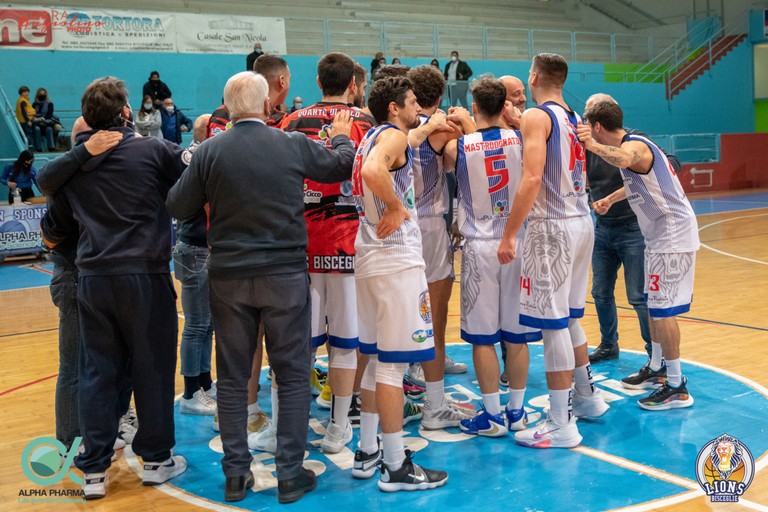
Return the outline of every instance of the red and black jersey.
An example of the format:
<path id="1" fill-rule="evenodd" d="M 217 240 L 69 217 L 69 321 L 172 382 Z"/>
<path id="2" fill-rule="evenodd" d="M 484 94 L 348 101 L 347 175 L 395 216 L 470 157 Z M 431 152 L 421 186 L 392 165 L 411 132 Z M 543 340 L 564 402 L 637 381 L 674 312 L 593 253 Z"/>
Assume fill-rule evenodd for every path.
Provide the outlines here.
<path id="1" fill-rule="evenodd" d="M 230 121 L 229 112 L 224 104 L 213 112 L 208 122 L 207 129 L 206 138 L 210 138 L 222 132 L 227 130 L 230 125 Z"/>
<path id="2" fill-rule="evenodd" d="M 354 273 L 354 243 L 358 228 L 358 216 L 352 195 L 351 180 L 333 184 L 324 184 L 305 179 L 305 217 L 308 234 L 309 271 L 315 273 Z M 280 124 L 280 128 L 287 132 L 298 131 L 332 150 L 331 142 L 326 131 L 336 114 L 341 110 L 348 110 L 353 120 L 350 138 L 356 148 L 373 124 L 373 120 L 370 116 L 343 103 L 321 102 L 286 115 Z"/>

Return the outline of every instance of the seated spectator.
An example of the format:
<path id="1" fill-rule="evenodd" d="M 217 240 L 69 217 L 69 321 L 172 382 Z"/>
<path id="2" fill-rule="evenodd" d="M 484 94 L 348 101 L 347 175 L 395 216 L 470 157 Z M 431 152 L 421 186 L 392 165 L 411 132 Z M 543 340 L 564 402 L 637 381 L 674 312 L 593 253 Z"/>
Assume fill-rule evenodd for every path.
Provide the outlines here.
<path id="1" fill-rule="evenodd" d="M 290 110 L 290 113 L 292 113 L 303 108 L 303 102 L 301 97 L 298 96 L 294 98 L 292 106 Z"/>
<path id="2" fill-rule="evenodd" d="M 22 201 L 27 201 L 36 195 L 32 188 L 33 183 L 37 186 L 37 170 L 32 164 L 34 160 L 34 155 L 28 150 L 23 150 L 15 162 L 7 164 L 0 175 L 0 182 L 9 188 L 8 203 L 13 205 L 13 190 L 19 187 Z"/>
<path id="3" fill-rule="evenodd" d="M 33 134 L 35 150 L 39 152 L 44 152 L 53 151 L 56 145 L 55 142 L 56 138 L 55 127 L 59 123 L 58 118 L 53 115 L 54 111 L 54 107 L 53 103 L 49 101 L 47 90 L 43 88 L 39 88 L 35 96 L 35 100 L 32 105 L 35 111 L 35 116 L 33 119 Z"/>
<path id="4" fill-rule="evenodd" d="M 159 72 L 155 71 L 152 71 L 147 82 L 143 85 L 143 95 L 152 97 L 152 101 L 156 108 L 160 108 L 165 99 L 173 97 L 171 91 L 167 85 L 160 80 Z"/>
<path id="5" fill-rule="evenodd" d="M 401 63 L 400 59 L 396 57 L 394 59 L 393 57 L 391 64 L 394 65 L 400 65 Z"/>
<path id="6" fill-rule="evenodd" d="M 16 104 L 16 117 L 26 136 L 29 148 L 33 149 L 33 120 L 35 116 L 35 110 L 29 98 L 30 89 L 26 86 L 21 86 L 18 91 L 19 95 Z"/>
<path id="7" fill-rule="evenodd" d="M 190 131 L 193 127 L 193 122 L 179 110 L 177 110 L 171 98 L 166 98 L 163 102 L 163 110 L 161 111 L 162 127 L 162 135 L 165 139 L 181 145 L 182 140 L 181 133 Z"/>
<path id="8" fill-rule="evenodd" d="M 386 64 L 386 60 L 384 57 L 382 52 L 377 52 L 371 62 L 371 76 L 373 77 L 375 74 L 377 69 L 382 65 L 382 60 L 384 64 Z"/>
<path id="9" fill-rule="evenodd" d="M 151 96 L 145 95 L 143 99 L 142 105 L 135 119 L 136 131 L 143 136 L 151 136 L 162 137 L 162 122 L 160 110 L 155 109 Z"/>

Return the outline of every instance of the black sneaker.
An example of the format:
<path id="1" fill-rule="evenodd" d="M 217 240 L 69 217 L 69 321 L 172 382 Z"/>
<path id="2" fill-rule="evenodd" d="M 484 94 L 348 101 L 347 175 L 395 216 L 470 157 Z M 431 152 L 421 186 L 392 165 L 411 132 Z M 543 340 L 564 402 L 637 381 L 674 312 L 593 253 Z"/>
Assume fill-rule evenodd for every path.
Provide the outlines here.
<path id="1" fill-rule="evenodd" d="M 637 372 L 621 380 L 622 386 L 629 389 L 645 389 L 654 387 L 666 383 L 667 377 L 667 369 L 665 364 L 660 369 L 656 371 L 651 370 L 650 365 L 648 363 Z"/>
<path id="2" fill-rule="evenodd" d="M 315 489 L 317 485 L 317 480 L 314 472 L 305 468 L 301 468 L 301 472 L 298 476 L 291 479 L 278 481 L 278 503 L 290 503 L 300 500 L 306 493 Z"/>
<path id="3" fill-rule="evenodd" d="M 684 376 L 679 387 L 671 387 L 666 380 L 661 387 L 653 391 L 648 397 L 638 400 L 638 403 L 641 408 L 648 410 L 666 410 L 676 408 L 686 408 L 692 406 L 694 402 L 693 398 L 689 393 L 686 386 L 687 380 Z"/>
<path id="4" fill-rule="evenodd" d="M 368 454 L 358 448 L 355 454 L 352 472 L 352 477 L 360 479 L 367 479 L 372 477 L 381 464 L 382 456 L 383 455 L 381 449 L 377 450 L 374 454 Z"/>
<path id="5" fill-rule="evenodd" d="M 247 490 L 254 486 L 254 475 L 250 470 L 248 473 L 235 477 L 227 477 L 225 481 L 225 493 L 224 497 L 225 501 L 230 502 L 242 501 L 246 496 Z"/>
<path id="6" fill-rule="evenodd" d="M 327 381 L 328 373 L 327 371 L 321 368 L 315 367 L 314 369 L 317 376 L 318 380 L 319 383 L 324 386 L 325 385 Z"/>
<path id="7" fill-rule="evenodd" d="M 361 399 L 360 394 L 354 393 L 353 396 L 348 415 L 349 422 L 353 425 L 360 425 Z"/>
<path id="8" fill-rule="evenodd" d="M 413 463 L 412 460 L 413 453 L 409 450 L 405 450 L 406 458 L 402 466 L 398 469 L 393 471 L 384 463 L 381 464 L 381 474 L 378 484 L 379 489 L 385 492 L 392 492 L 404 490 L 410 491 L 415 490 L 427 490 L 436 488 L 445 484 L 448 479 L 448 474 L 443 471 L 425 469 L 420 466 Z"/>
<path id="9" fill-rule="evenodd" d="M 603 361 L 618 359 L 620 351 L 618 345 L 608 346 L 604 345 L 601 343 L 594 351 L 589 354 L 589 360 L 591 364 Z"/>

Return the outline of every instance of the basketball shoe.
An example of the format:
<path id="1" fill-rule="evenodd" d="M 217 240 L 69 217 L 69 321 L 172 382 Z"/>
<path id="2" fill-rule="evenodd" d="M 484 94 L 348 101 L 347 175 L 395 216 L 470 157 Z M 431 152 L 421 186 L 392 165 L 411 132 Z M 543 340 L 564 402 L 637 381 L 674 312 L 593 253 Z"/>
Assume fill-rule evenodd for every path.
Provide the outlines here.
<path id="1" fill-rule="evenodd" d="M 507 420 L 507 426 L 509 431 L 521 431 L 525 429 L 527 425 L 528 421 L 527 413 L 524 408 L 509 410 L 505 405 L 505 412 Z"/>
<path id="2" fill-rule="evenodd" d="M 461 374 L 466 373 L 468 368 L 465 363 L 456 363 L 453 359 L 446 355 L 445 357 L 444 372 L 446 374 Z"/>
<path id="3" fill-rule="evenodd" d="M 579 418 L 596 418 L 601 416 L 607 412 L 610 407 L 602 397 L 599 389 L 595 388 L 594 392 L 589 396 L 580 396 L 577 392 L 573 391 L 572 405 L 573 415 Z"/>
<path id="4" fill-rule="evenodd" d="M 348 421 L 346 424 L 346 428 L 339 425 L 332 421 L 330 421 L 320 445 L 321 450 L 326 453 L 339 453 L 352 439 L 353 435 L 352 426 Z"/>
<path id="5" fill-rule="evenodd" d="M 271 421 L 268 415 L 260 410 L 258 412 L 248 415 L 247 420 L 247 432 L 250 433 L 260 432 L 266 429 L 271 425 Z M 213 429 L 216 433 L 220 431 L 218 413 L 214 416 Z"/>
<path id="6" fill-rule="evenodd" d="M 403 419 L 403 426 L 413 421 L 421 419 L 423 415 L 422 408 L 415 404 L 413 401 L 406 397 L 404 400 Z"/>
<path id="7" fill-rule="evenodd" d="M 317 368 L 310 369 L 310 389 L 312 396 L 318 396 L 322 393 L 323 385 L 320 379 L 320 372 Z M 327 372 L 325 375 L 327 376 Z"/>
<path id="8" fill-rule="evenodd" d="M 477 435 L 489 437 L 501 437 L 507 435 L 508 431 L 504 413 L 493 415 L 483 408 L 471 419 L 461 420 L 459 427 L 462 432 L 471 435 Z"/>
<path id="9" fill-rule="evenodd" d="M 403 378 L 403 388 L 405 395 L 409 398 L 413 400 L 419 400 L 423 398 L 426 393 L 425 388 L 414 383 L 406 373 Z"/>
<path id="10" fill-rule="evenodd" d="M 118 432 L 118 436 L 124 440 L 126 444 L 131 444 L 137 431 L 138 425 L 138 420 L 134 408 L 129 406 L 129 410 L 121 417 Z"/>
<path id="11" fill-rule="evenodd" d="M 270 423 L 268 428 L 261 431 L 248 434 L 247 440 L 249 449 L 259 451 L 269 452 L 273 454 L 276 453 L 276 447 L 277 443 L 276 436 L 276 428 L 274 423 Z"/>
<path id="12" fill-rule="evenodd" d="M 354 426 L 360 424 L 361 400 L 361 395 L 358 393 L 353 393 L 353 398 L 350 407 L 348 415 L 348 419 L 350 423 Z"/>
<path id="13" fill-rule="evenodd" d="M 577 446 L 582 442 L 582 437 L 579 433 L 576 423 L 577 420 L 575 416 L 565 425 L 557 425 L 548 414 L 546 420 L 539 423 L 536 427 L 523 430 L 515 433 L 515 441 L 520 445 L 533 448 L 572 448 Z"/>
<path id="14" fill-rule="evenodd" d="M 444 485 L 448 479 L 448 475 L 445 471 L 432 470 L 424 468 L 412 462 L 413 453 L 406 449 L 405 452 L 406 458 L 403 464 L 399 469 L 393 470 L 383 463 L 381 465 L 381 474 L 378 484 L 379 489 L 385 492 L 425 490 L 433 489 Z"/>
<path id="15" fill-rule="evenodd" d="M 622 386 L 629 389 L 643 389 L 655 387 L 665 383 L 667 379 L 667 369 L 665 364 L 657 371 L 651 370 L 650 366 L 647 362 L 638 372 L 622 379 L 621 382 Z"/>
<path id="16" fill-rule="evenodd" d="M 381 464 L 383 453 L 381 449 L 378 449 L 374 454 L 368 454 L 359 449 L 355 452 L 355 455 L 353 463 L 352 476 L 359 479 L 367 479 L 372 477 Z"/>
<path id="17" fill-rule="evenodd" d="M 683 377 L 681 384 L 677 387 L 672 387 L 665 381 L 662 386 L 652 392 L 648 397 L 638 400 L 638 403 L 641 408 L 648 410 L 666 410 L 676 408 L 686 408 L 692 406 L 694 402 L 693 398 L 687 390 L 687 378 Z"/>
<path id="18" fill-rule="evenodd" d="M 332 404 L 331 399 L 331 389 L 327 381 L 325 385 L 324 385 L 320 394 L 315 400 L 319 407 L 323 409 L 330 409 Z"/>
<path id="19" fill-rule="evenodd" d="M 425 381 L 424 372 L 422 366 L 418 363 L 410 364 L 407 374 L 411 382 L 421 387 L 425 387 Z"/>
<path id="20" fill-rule="evenodd" d="M 476 411 L 472 408 L 468 408 L 462 407 L 444 398 L 439 407 L 435 407 L 428 400 L 422 408 L 423 416 L 421 426 L 427 430 L 435 430 L 450 427 L 455 427 L 459 426 L 462 420 L 470 420 L 475 417 Z"/>
<path id="21" fill-rule="evenodd" d="M 180 474 L 186 471 L 187 467 L 186 459 L 183 456 L 175 455 L 165 461 L 161 462 L 144 462 L 143 485 L 150 486 L 159 485 Z"/>
<path id="22" fill-rule="evenodd" d="M 106 488 L 109 482 L 108 473 L 106 472 L 92 473 L 85 473 L 84 475 L 82 488 L 83 492 L 83 497 L 87 500 L 98 499 L 103 498 L 106 494 Z"/>

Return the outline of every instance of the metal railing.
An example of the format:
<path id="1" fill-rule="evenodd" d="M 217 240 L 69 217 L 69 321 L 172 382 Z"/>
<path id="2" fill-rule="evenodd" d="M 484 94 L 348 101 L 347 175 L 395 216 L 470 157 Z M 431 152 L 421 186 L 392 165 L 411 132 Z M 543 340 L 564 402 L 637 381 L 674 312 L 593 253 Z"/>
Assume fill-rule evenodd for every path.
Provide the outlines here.
<path id="1" fill-rule="evenodd" d="M 703 133 L 697 134 L 655 135 L 650 138 L 668 153 L 677 156 L 680 161 L 684 163 L 707 163 L 720 161 L 720 134 L 716 133 Z"/>
<path id="2" fill-rule="evenodd" d="M 372 55 L 381 50 L 387 57 L 420 58 L 447 57 L 452 50 L 460 49 L 463 59 L 504 60 L 529 60 L 537 53 L 544 51 L 559 53 L 572 61 L 608 63 L 645 63 L 653 60 L 666 48 L 678 40 L 671 37 L 579 31 L 575 32 L 554 30 L 512 28 L 501 26 L 456 25 L 421 23 L 299 18 L 286 18 L 286 36 L 289 54 L 306 55 L 321 55 L 330 51 L 342 51 L 358 55 Z"/>
<path id="3" fill-rule="evenodd" d="M 24 131 L 18 121 L 15 108 L 9 100 L 3 88 L 0 85 L 0 94 L 2 94 L 2 110 L 5 121 L 19 152 L 20 152 L 28 147 L 28 140 Z"/>

